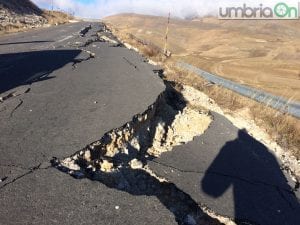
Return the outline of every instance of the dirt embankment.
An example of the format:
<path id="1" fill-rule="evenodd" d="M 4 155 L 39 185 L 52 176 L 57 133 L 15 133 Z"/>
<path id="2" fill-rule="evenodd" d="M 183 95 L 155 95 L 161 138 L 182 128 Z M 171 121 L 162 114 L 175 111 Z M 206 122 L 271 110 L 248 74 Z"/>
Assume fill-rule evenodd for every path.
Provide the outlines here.
<path id="1" fill-rule="evenodd" d="M 51 12 L 42 10 L 29 0 L 0 0 L 0 34 L 7 33 L 16 32 L 32 28 L 35 28 L 52 25 L 56 25 L 66 23 L 72 18 L 68 15 L 60 12 Z"/>

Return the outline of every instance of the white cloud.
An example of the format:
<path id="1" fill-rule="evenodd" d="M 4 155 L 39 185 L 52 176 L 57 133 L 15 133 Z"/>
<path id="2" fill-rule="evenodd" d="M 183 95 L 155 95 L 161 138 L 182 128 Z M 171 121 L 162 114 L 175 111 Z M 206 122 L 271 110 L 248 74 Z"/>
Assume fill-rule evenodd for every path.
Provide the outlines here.
<path id="1" fill-rule="evenodd" d="M 183 18 L 196 15 L 198 16 L 211 15 L 216 15 L 220 4 L 232 4 L 233 0 L 215 0 L 211 1 L 203 0 L 96 0 L 92 3 L 81 3 L 84 1 L 76 0 L 53 0 L 55 9 L 59 8 L 63 10 L 75 12 L 76 16 L 91 18 L 100 18 L 119 13 L 135 13 L 155 15 L 167 15 L 170 11 L 173 16 Z M 257 5 L 261 3 L 265 4 L 277 2 L 276 0 L 237 0 L 233 2 L 242 4 L 244 3 Z M 46 7 L 51 5 L 52 0 L 32 0 L 41 7 Z M 287 0 L 284 2 L 298 2 L 294 0 Z"/>

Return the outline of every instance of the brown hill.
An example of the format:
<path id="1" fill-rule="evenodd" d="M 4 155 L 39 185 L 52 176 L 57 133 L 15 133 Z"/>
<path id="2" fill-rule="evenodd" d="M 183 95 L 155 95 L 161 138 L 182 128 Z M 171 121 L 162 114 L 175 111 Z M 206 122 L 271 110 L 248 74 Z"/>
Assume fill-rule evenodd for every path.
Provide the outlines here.
<path id="1" fill-rule="evenodd" d="M 275 94 L 298 100 L 300 100 L 300 20 L 288 21 L 279 20 L 277 21 L 245 21 L 229 21 L 219 20 L 213 17 L 206 17 L 191 20 L 171 19 L 168 47 L 173 54 L 173 59 L 186 61 L 208 71 L 241 83 L 262 89 Z M 131 33 L 143 40 L 150 41 L 163 49 L 167 19 L 162 17 L 140 15 L 134 14 L 122 14 L 106 18 L 105 20 L 124 33 Z"/>

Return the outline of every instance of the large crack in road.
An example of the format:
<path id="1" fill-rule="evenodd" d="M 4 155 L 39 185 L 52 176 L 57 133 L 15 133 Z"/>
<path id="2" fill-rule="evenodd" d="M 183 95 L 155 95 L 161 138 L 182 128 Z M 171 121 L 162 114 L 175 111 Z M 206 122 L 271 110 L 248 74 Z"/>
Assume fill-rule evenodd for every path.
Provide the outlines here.
<path id="1" fill-rule="evenodd" d="M 0 97 L 0 112 L 4 112 L 11 108 L 11 109 L 8 115 L 8 119 L 12 119 L 16 111 L 23 105 L 24 101 L 22 97 L 30 92 L 32 88 L 32 84 L 38 80 L 51 75 L 53 71 L 49 71 L 43 75 L 38 74 L 33 76 L 25 81 L 20 87 L 17 87 L 12 90 L 5 92 Z M 44 163 L 40 163 L 36 166 L 26 168 L 25 166 L 20 166 L 12 164 L 10 165 L 6 165 L 0 164 L 0 167 L 14 168 L 17 169 L 25 171 L 18 174 L 14 176 L 10 174 L 11 175 L 6 175 L 1 178 L 0 179 L 1 186 L 0 189 L 2 189 L 11 184 L 40 169 L 40 166 Z M 78 48 L 82 53 L 88 56 L 84 57 L 71 60 L 73 69 L 76 69 L 77 65 L 78 64 L 89 60 L 95 58 L 95 53 L 94 53 L 83 48 Z M 78 36 L 85 37 L 92 28 L 91 24 L 90 26 L 85 27 L 78 32 Z M 63 42 L 75 36 L 73 35 L 56 42 L 58 43 Z M 56 47 L 52 43 L 51 47 L 47 45 L 47 48 L 60 48 L 60 46 Z M 30 57 L 29 53 L 28 56 L 19 56 L 18 58 L 26 59 L 26 57 Z M 6 68 L 13 69 L 13 65 Z M 8 104 L 13 106 L 11 107 L 7 107 L 7 103 Z M 70 42 L 66 45 L 71 46 Z M 15 100 L 15 103 L 12 101 Z M 11 104 L 14 103 L 15 105 Z"/>
<path id="2" fill-rule="evenodd" d="M 173 213 L 178 224 L 190 225 L 199 224 L 221 224 L 218 220 L 212 218 L 211 214 L 217 215 L 212 211 L 208 216 L 206 207 L 197 202 L 188 194 L 181 189 L 174 183 L 168 180 L 160 174 L 153 172 L 148 164 L 150 161 L 184 173 L 204 173 L 204 171 L 189 171 L 154 161 L 164 153 L 172 151 L 174 147 L 182 145 L 192 141 L 196 137 L 202 135 L 209 127 L 213 119 L 209 112 L 203 108 L 191 104 L 173 83 L 165 81 L 166 90 L 158 96 L 157 100 L 143 113 L 135 115 L 131 121 L 118 128 L 111 130 L 97 141 L 92 143 L 65 159 L 52 158 L 51 166 L 46 163 L 40 163 L 35 166 L 27 168 L 23 166 L 13 165 L 0 165 L 0 167 L 9 167 L 24 170 L 19 175 L 9 180 L 5 177 L 0 178 L 3 185 L 0 190 L 36 171 L 53 167 L 77 179 L 85 178 L 102 183 L 110 188 L 122 191 L 138 196 L 144 195 L 157 197 L 168 210 Z M 79 50 L 89 55 L 85 58 L 72 60 L 74 70 L 80 62 L 81 63 L 96 57 L 94 53 L 85 49 L 95 42 L 109 42 L 111 47 L 124 47 L 122 43 L 110 37 L 111 32 L 100 30 L 95 33 L 96 38 L 80 42 L 80 46 L 75 43 Z M 254 185 L 260 184 L 270 186 L 280 191 L 291 192 L 291 190 L 284 190 L 272 184 L 248 180 L 241 177 L 233 177 L 227 174 L 223 174 L 218 171 L 209 171 L 217 175 L 235 178 Z M 122 57 L 128 64 L 138 70 L 137 66 L 126 58 Z M 93 28 L 89 26 L 83 29 L 83 37 Z M 9 94 L 2 99 L 3 101 L 15 97 L 15 94 Z M 22 104 L 22 98 L 15 109 L 11 112 L 11 116 Z M 163 77 L 163 71 L 159 69 L 159 75 Z M 66 46 L 75 46 L 70 41 Z"/>
<path id="3" fill-rule="evenodd" d="M 202 134 L 208 128 L 211 121 L 211 117 L 207 111 L 189 107 L 181 94 L 170 84 L 166 83 L 166 91 L 159 96 L 156 102 L 147 109 L 144 113 L 134 116 L 132 120 L 121 127 L 113 130 L 105 134 L 100 140 L 93 143 L 69 157 L 63 160 L 55 159 L 52 162 L 53 166 L 66 173 L 78 179 L 87 178 L 94 180 L 99 181 L 109 187 L 127 192 L 133 195 L 141 195 L 156 196 L 166 208 L 168 208 L 175 216 L 178 224 L 218 224 L 217 220 L 211 218 L 203 212 L 196 202 L 187 194 L 182 191 L 174 184 L 161 177 L 157 176 L 147 165 L 148 161 L 160 156 L 163 152 L 170 151 L 176 146 L 181 145 L 193 140 L 193 138 Z"/>
<path id="4" fill-rule="evenodd" d="M 154 159 L 158 157 L 165 152 L 171 151 L 174 147 L 185 144 L 204 133 L 209 126 L 213 118 L 209 114 L 207 110 L 189 105 L 188 101 L 176 88 L 174 84 L 165 81 L 166 88 L 165 92 L 160 95 L 155 103 L 148 108 L 144 113 L 135 115 L 131 121 L 122 126 L 107 133 L 99 140 L 89 145 L 85 148 L 66 158 L 61 160 L 56 158 L 52 159 L 52 165 L 61 171 L 70 175 L 78 179 L 86 178 L 103 183 L 108 187 L 126 192 L 135 195 L 139 195 L 156 196 L 166 208 L 170 210 L 174 215 L 178 224 L 220 224 L 219 221 L 208 216 L 206 212 L 210 211 L 211 215 L 218 217 L 213 211 L 202 205 L 194 201 L 191 196 L 163 177 L 153 172 L 147 164 L 150 161 L 157 163 Z M 119 41 L 110 38 L 101 33 L 97 32 L 98 38 L 93 40 L 89 39 L 83 46 L 88 46 L 97 41 L 105 41 L 114 45 L 110 47 L 123 47 L 123 44 L 118 45 Z M 255 185 L 259 184 L 271 186 L 279 191 L 293 192 L 290 190 L 282 190 L 275 185 L 244 179 L 240 177 L 234 177 L 234 179 L 239 179 Z M 125 58 L 123 59 L 136 69 L 137 67 Z M 216 172 L 220 176 L 229 176 L 229 175 Z M 201 173 L 198 171 L 182 171 L 186 172 Z M 163 72 L 160 71 L 161 78 Z M 172 169 L 179 170 L 177 167 Z"/>

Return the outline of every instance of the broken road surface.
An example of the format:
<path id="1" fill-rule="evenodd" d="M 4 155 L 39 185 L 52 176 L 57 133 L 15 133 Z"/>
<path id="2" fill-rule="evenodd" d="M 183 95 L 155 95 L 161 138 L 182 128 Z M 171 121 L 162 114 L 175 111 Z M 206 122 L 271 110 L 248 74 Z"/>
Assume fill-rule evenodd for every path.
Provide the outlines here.
<path id="1" fill-rule="evenodd" d="M 166 89 L 163 82 L 152 72 L 153 68 L 144 62 L 141 56 L 124 48 L 111 48 L 109 43 L 95 42 L 84 48 L 80 46 L 88 40 L 93 38 L 97 31 L 101 30 L 102 26 L 97 24 L 92 24 L 92 29 L 84 37 L 80 37 L 79 32 L 91 23 L 76 23 L 7 36 L 0 39 L 1 48 L 0 63 L 0 80 L 1 98 L 26 87 L 30 88 L 29 92 L 8 98 L 0 104 L 0 115 L 1 119 L 0 130 L 0 179 L 7 177 L 0 184 L 0 224 L 121 224 L 136 224 L 136 221 L 144 221 L 140 224 L 174 224 L 174 217 L 155 197 L 151 198 L 144 196 L 139 197 L 109 189 L 100 183 L 87 180 L 79 181 L 67 176 L 54 168 L 49 168 L 52 157 L 62 158 L 71 154 L 75 151 L 96 140 L 106 132 L 125 123 L 131 119 L 133 115 L 143 111 L 156 100 L 157 96 Z M 95 53 L 95 58 L 83 61 L 73 66 L 74 63 L 90 57 L 86 50 Z M 139 68 L 139 72 L 122 58 L 125 57 Z M 17 108 L 21 100 L 23 103 Z M 114 208 L 119 205 L 118 211 Z"/>
<path id="2" fill-rule="evenodd" d="M 233 126 L 226 118 L 202 109 L 190 108 L 181 95 L 169 84 L 161 80 L 153 71 L 154 67 L 146 63 L 140 55 L 123 47 L 99 23 L 76 23 L 7 36 L 0 38 L 0 115 L 1 119 L 0 130 L 0 224 L 148 224 L 188 224 L 221 224 L 206 214 L 204 208 L 216 215 L 228 216 L 242 224 L 292 225 L 299 223 L 299 193 L 293 189 L 290 177 L 280 169 L 280 163 L 267 148 L 242 131 Z"/>

